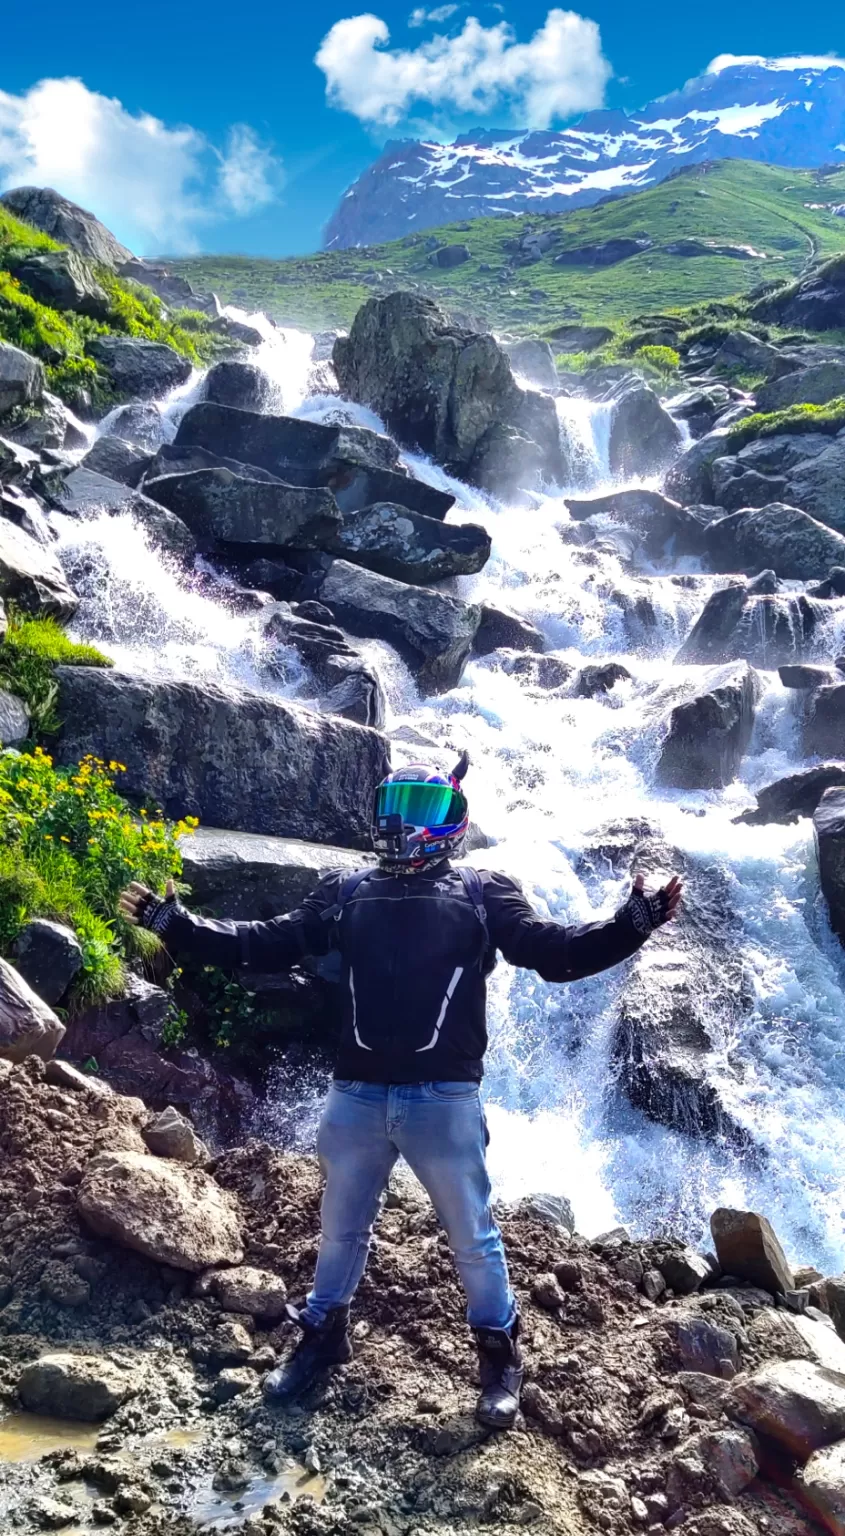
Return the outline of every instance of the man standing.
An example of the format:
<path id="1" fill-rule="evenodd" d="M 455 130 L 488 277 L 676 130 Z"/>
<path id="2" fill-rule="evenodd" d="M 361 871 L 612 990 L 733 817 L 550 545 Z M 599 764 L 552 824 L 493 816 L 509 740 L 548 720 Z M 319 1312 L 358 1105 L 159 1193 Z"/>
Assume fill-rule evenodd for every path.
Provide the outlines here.
<path id="1" fill-rule="evenodd" d="M 307 1390 L 327 1367 L 350 1361 L 349 1308 L 366 1266 L 374 1220 L 392 1169 L 401 1154 L 424 1185 L 445 1231 L 468 1300 L 468 1320 L 479 1350 L 482 1389 L 476 1412 L 482 1425 L 509 1430 L 516 1417 L 523 1374 L 517 1304 L 511 1289 L 501 1235 L 493 1218 L 486 1160 L 487 1130 L 479 1093 L 486 1047 L 486 983 L 499 951 L 511 965 L 532 969 L 548 982 L 570 982 L 608 969 L 635 953 L 652 931 L 675 916 L 682 891 L 677 877 L 654 894 L 646 894 L 642 875 L 614 918 L 572 929 L 536 915 L 514 879 L 450 863 L 463 852 L 469 821 L 462 781 L 469 763 L 465 754 L 451 775 L 418 764 L 387 775 L 375 794 L 372 833 L 379 864 L 350 876 L 328 875 L 296 911 L 268 922 L 213 921 L 193 916 L 179 904 L 171 881 L 164 900 L 134 883 L 119 901 L 124 917 L 158 934 L 170 951 L 228 968 L 241 965 L 265 972 L 286 970 L 305 957 L 339 949 L 343 970 L 343 1022 L 338 1056 L 318 1135 L 318 1153 L 325 1182 L 321 1240 L 314 1284 L 303 1308 L 289 1309 L 303 1336 L 288 1362 L 268 1377 L 264 1391 L 270 1400 L 290 1402 Z"/>

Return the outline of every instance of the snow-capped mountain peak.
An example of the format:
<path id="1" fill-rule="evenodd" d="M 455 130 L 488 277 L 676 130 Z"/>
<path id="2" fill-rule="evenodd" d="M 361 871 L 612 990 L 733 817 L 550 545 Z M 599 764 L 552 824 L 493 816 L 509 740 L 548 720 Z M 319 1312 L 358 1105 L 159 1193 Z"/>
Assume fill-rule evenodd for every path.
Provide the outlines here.
<path id="1" fill-rule="evenodd" d="M 710 159 L 743 158 L 799 168 L 845 159 L 845 61 L 814 57 L 774 60 L 725 56 L 715 60 L 707 73 L 631 115 L 618 110 L 593 111 L 569 127 L 550 131 L 480 130 L 446 144 L 424 141 L 393 141 L 345 195 L 325 234 L 329 248 L 379 243 L 415 231 L 478 216 L 561 211 L 640 189 L 661 180 L 683 165 Z"/>

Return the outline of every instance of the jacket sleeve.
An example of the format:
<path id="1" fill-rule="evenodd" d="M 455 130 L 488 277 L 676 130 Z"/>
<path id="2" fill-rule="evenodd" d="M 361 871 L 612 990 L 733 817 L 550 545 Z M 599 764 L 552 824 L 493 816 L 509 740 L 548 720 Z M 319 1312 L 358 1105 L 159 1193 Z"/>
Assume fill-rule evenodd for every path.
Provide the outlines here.
<path id="1" fill-rule="evenodd" d="M 499 873 L 485 873 L 485 898 L 491 940 L 510 964 L 535 971 L 546 981 L 559 983 L 575 981 L 613 967 L 637 952 L 644 942 L 624 908 L 613 917 L 578 927 L 567 927 L 553 920 L 541 918 L 530 905 L 517 882 Z"/>
<path id="2" fill-rule="evenodd" d="M 327 914 L 336 903 L 343 874 L 335 872 L 325 877 L 310 895 L 291 913 L 266 921 L 243 922 L 203 918 L 179 907 L 169 922 L 163 937 L 164 946 L 173 954 L 229 970 L 239 966 L 257 971 L 280 972 L 287 970 L 308 955 L 324 955 L 334 946 L 336 925 Z"/>

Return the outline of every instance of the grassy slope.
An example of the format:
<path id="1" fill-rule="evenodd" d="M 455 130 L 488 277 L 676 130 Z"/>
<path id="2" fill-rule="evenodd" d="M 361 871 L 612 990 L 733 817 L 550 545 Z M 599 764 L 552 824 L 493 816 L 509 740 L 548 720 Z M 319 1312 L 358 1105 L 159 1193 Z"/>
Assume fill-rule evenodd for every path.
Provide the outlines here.
<path id="1" fill-rule="evenodd" d="M 477 316 L 499 329 L 536 333 L 573 317 L 588 320 L 624 319 L 644 311 L 677 307 L 748 291 L 762 281 L 797 275 L 810 257 L 845 250 L 845 220 L 804 204 L 845 200 L 845 169 L 822 178 L 815 171 L 795 171 L 738 161 L 724 161 L 708 168 L 697 167 L 644 192 L 566 215 L 524 216 L 510 220 L 488 218 L 409 236 L 388 245 L 280 260 L 228 256 L 188 258 L 170 263 L 198 287 L 213 288 L 224 301 L 266 310 L 277 322 L 323 327 L 349 324 L 359 306 L 372 294 L 414 284 L 457 309 Z M 619 236 L 650 236 L 658 245 L 687 235 L 746 244 L 765 252 L 768 259 L 747 261 L 718 257 L 677 258 L 655 250 L 599 271 L 555 266 L 554 255 L 562 250 Z M 505 243 L 528 230 L 559 229 L 562 241 L 537 264 L 514 268 Z M 430 265 L 424 243 L 431 234 L 468 245 L 473 258 L 455 270 L 442 272 Z"/>
<path id="2" fill-rule="evenodd" d="M 108 379 L 87 351 L 89 342 L 97 336 L 112 333 L 140 337 L 168 344 L 198 367 L 228 349 L 225 342 L 211 331 L 206 316 L 180 310 L 167 316 L 157 296 L 139 285 L 123 280 L 107 269 L 92 269 L 94 276 L 107 294 L 109 303 L 107 319 L 98 321 L 37 302 L 14 276 L 15 266 L 30 253 L 60 250 L 61 246 L 49 237 L 17 219 L 0 205 L 0 340 L 11 342 L 38 357 L 45 363 L 49 386 L 72 403 L 77 388 L 89 389 L 103 407 L 111 402 L 113 393 Z"/>

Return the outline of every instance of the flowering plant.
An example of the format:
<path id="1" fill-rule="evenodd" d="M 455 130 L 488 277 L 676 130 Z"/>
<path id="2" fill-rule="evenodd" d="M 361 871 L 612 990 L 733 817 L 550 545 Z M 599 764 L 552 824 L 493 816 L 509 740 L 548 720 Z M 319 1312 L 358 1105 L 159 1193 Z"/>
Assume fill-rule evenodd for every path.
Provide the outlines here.
<path id="1" fill-rule="evenodd" d="M 0 952 L 7 949 L 28 919 L 38 916 L 54 917 L 74 926 L 83 948 L 83 964 L 76 990 L 82 998 L 115 995 L 122 983 L 122 960 L 138 942 L 150 942 L 116 916 L 118 893 L 132 879 L 158 889 L 182 873 L 178 839 L 196 827 L 197 818 L 187 817 L 173 824 L 157 811 L 133 811 L 114 785 L 124 765 L 88 756 L 76 767 L 56 768 L 48 753 L 37 747 L 30 753 L 0 752 Z"/>

